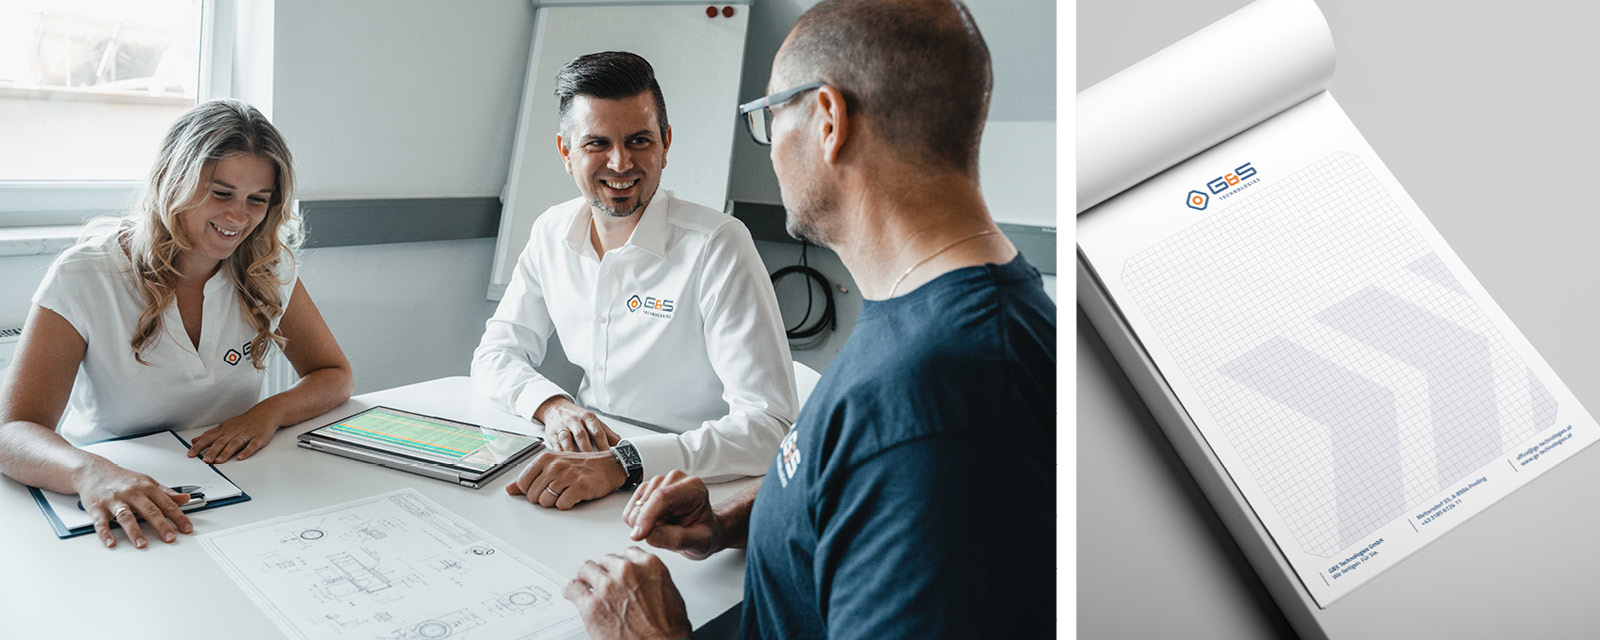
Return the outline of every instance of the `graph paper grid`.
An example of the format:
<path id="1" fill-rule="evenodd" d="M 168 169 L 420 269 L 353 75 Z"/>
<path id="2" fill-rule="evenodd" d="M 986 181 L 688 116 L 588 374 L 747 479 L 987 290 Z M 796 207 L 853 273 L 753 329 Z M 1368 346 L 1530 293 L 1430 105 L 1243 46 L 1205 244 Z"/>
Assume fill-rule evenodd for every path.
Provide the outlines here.
<path id="1" fill-rule="evenodd" d="M 1289 529 L 1288 534 L 1307 553 L 1331 559 L 1383 526 L 1422 507 L 1426 501 L 1555 421 L 1557 402 L 1358 157 L 1337 152 L 1246 197 L 1128 259 L 1121 277 L 1136 304 L 1199 398 L 1215 424 L 1201 426 L 1209 441 L 1233 448 L 1247 473 L 1263 491 L 1269 504 Z"/>

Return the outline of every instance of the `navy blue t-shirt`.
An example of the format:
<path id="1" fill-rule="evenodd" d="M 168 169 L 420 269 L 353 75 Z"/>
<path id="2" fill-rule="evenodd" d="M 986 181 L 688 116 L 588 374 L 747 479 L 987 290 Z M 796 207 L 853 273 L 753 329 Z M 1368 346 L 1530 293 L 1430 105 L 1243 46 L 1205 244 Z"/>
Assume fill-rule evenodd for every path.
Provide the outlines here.
<path id="1" fill-rule="evenodd" d="M 765 477 L 751 514 L 742 624 L 744 638 L 1017 638 L 1053 636 L 1055 615 L 1055 305 L 1043 291 L 1039 274 L 1020 255 L 1009 264 L 963 268 L 944 275 L 897 299 L 865 302 L 854 331 L 809 398 Z"/>

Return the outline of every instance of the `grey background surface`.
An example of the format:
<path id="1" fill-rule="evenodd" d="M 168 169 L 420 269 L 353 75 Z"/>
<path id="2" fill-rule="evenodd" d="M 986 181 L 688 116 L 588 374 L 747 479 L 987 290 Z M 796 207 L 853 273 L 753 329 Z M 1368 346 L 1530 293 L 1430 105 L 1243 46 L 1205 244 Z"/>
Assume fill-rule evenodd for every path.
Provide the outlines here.
<path id="1" fill-rule="evenodd" d="M 1593 120 L 1600 97 L 1592 81 L 1600 49 L 1588 31 L 1600 16 L 1600 5 L 1566 2 L 1503 3 L 1339 1 L 1319 1 L 1333 33 L 1338 63 L 1330 91 L 1459 256 L 1591 413 L 1600 408 L 1600 337 L 1595 330 L 1600 263 L 1593 245 L 1600 236 L 1589 176 L 1599 169 L 1600 127 Z M 1268 638 L 1294 635 L 1087 320 L 1080 316 L 1077 359 L 1079 633 L 1085 638 Z M 1600 560 L 1591 541 L 1600 527 L 1600 510 L 1584 499 L 1600 481 L 1600 446 L 1585 451 L 1355 593 L 1342 604 L 1340 628 L 1351 629 L 1395 613 L 1383 603 L 1393 585 L 1427 584 L 1427 575 L 1457 570 L 1449 564 L 1519 534 L 1540 550 L 1518 562 L 1494 553 L 1480 559 L 1484 599 L 1451 603 L 1487 621 L 1474 632 L 1491 637 L 1563 634 L 1583 599 L 1552 596 L 1549 588 L 1510 590 L 1496 583 L 1496 575 L 1543 576 L 1551 584 L 1590 585 Z M 1077 11 L 1077 90 L 1082 90 L 1248 3 L 1240 0 L 1079 0 Z M 1388 621 L 1395 636 L 1428 637 L 1427 612 Z"/>

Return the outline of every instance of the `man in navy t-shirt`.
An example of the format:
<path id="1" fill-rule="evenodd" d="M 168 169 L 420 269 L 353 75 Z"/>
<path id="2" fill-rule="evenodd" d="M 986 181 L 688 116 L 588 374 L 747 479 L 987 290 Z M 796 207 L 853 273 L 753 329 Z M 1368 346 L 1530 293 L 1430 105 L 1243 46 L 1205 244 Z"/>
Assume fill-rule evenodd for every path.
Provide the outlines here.
<path id="1" fill-rule="evenodd" d="M 1054 306 L 1041 289 L 1039 274 L 1020 257 L 1006 264 L 969 267 L 949 272 L 898 298 L 866 302 L 852 336 L 802 410 L 802 416 L 783 443 L 750 513 L 744 617 L 745 637 L 1014 638 L 1050 635 L 1054 617 L 1053 574 L 1046 550 L 1053 549 Z"/>
<path id="2" fill-rule="evenodd" d="M 993 225 L 978 186 L 977 155 L 992 80 L 987 47 L 965 7 L 954 0 L 823 0 L 799 19 L 775 59 L 767 97 L 742 107 L 755 140 L 770 144 L 792 234 L 830 248 L 840 256 L 866 299 L 851 337 L 804 405 L 760 487 L 713 507 L 703 482 L 674 471 L 641 484 L 623 515 L 634 539 L 700 559 L 726 548 L 748 548 L 742 633 L 749 638 L 1047 637 L 1054 634 L 1055 306 L 1042 290 L 1040 276 Z M 681 598 L 660 560 L 636 547 L 584 564 L 566 590 L 595 638 L 680 638 L 691 632 Z"/>

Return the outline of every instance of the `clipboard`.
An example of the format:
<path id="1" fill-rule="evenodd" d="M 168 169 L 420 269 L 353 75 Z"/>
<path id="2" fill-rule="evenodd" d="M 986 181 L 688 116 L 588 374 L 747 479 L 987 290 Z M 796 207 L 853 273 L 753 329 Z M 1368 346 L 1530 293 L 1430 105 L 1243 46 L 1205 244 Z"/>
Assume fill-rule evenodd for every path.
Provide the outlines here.
<path id="1" fill-rule="evenodd" d="M 67 539 L 91 533 L 95 530 L 92 524 L 73 527 L 68 527 L 56 510 L 61 508 L 62 501 L 52 502 L 44 490 L 36 487 L 29 487 L 30 493 L 59 539 Z M 168 431 L 109 439 L 83 445 L 85 449 L 104 444 L 146 438 L 159 442 L 158 436 L 163 433 L 171 435 L 176 441 L 179 448 L 174 448 L 175 455 L 184 456 L 191 443 L 172 431 Z M 205 505 L 186 512 L 194 513 L 250 500 L 252 498 L 240 488 L 240 493 L 235 496 L 211 500 Z M 183 461 L 207 467 L 213 473 L 231 486 L 238 488 L 236 484 L 213 465 L 200 460 L 184 457 Z M 112 455 L 105 456 L 121 465 L 124 461 Z M 143 472 L 137 468 L 131 470 Z M 68 498 L 74 502 L 76 498 Z M 117 526 L 114 521 L 111 526 Z M 100 455 L 106 454 L 95 452 Z"/>

